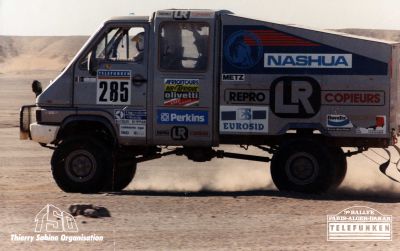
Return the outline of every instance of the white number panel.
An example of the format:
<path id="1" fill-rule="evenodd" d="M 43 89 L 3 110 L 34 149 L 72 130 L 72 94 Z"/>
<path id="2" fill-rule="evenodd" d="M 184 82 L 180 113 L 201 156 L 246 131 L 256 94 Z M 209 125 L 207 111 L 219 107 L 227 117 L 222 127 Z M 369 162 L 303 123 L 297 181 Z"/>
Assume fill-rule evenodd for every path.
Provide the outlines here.
<path id="1" fill-rule="evenodd" d="M 97 70 L 97 96 L 96 103 L 99 104 L 129 105 L 131 102 L 131 71 L 127 70 Z"/>

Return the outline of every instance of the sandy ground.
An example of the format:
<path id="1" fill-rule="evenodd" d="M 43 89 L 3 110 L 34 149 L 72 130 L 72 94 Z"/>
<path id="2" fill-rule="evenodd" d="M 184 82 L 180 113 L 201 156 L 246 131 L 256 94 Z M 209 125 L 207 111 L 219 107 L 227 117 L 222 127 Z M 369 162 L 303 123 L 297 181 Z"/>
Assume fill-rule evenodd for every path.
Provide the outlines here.
<path id="1" fill-rule="evenodd" d="M 35 76 L 24 74 L 0 74 L 0 250 L 103 250 L 268 250 L 398 250 L 400 246 L 400 186 L 380 174 L 376 163 L 382 163 L 385 156 L 383 150 L 375 149 L 349 159 L 349 173 L 339 191 L 327 195 L 311 196 L 278 192 L 272 184 L 267 164 L 234 160 L 216 160 L 206 163 L 193 163 L 181 157 L 171 157 L 140 164 L 136 178 L 123 193 L 87 195 L 63 193 L 56 185 L 51 176 L 49 161 L 52 151 L 41 147 L 33 142 L 18 140 L 18 110 L 20 105 L 35 102 L 29 86 L 34 76 L 45 84 L 58 72 L 37 72 Z M 47 204 L 52 204 L 65 211 L 72 203 L 90 203 L 106 207 L 112 213 L 110 218 L 93 219 L 80 216 L 76 218 L 80 234 L 104 236 L 104 241 L 95 243 L 77 242 L 11 242 L 11 234 L 34 235 L 35 215 Z M 387 215 L 393 215 L 393 240 L 388 242 L 327 242 L 326 214 L 335 214 L 343 209 L 354 205 L 369 206 Z"/>

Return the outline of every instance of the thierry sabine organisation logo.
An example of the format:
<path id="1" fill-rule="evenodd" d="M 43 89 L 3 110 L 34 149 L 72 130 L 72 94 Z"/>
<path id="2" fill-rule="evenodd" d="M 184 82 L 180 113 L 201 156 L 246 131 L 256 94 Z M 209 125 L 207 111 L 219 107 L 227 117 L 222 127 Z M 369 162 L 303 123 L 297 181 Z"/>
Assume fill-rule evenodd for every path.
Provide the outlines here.
<path id="1" fill-rule="evenodd" d="M 55 242 L 59 241 L 64 242 L 99 242 L 103 241 L 104 237 L 99 235 L 94 234 L 87 235 L 81 234 L 77 234 L 79 231 L 78 226 L 74 217 L 70 214 L 66 212 L 51 204 L 47 204 L 37 213 L 34 219 L 35 225 L 33 230 L 35 234 L 33 235 L 25 235 L 14 233 L 11 234 L 11 241 L 16 242 L 21 242 L 48 241 Z"/>

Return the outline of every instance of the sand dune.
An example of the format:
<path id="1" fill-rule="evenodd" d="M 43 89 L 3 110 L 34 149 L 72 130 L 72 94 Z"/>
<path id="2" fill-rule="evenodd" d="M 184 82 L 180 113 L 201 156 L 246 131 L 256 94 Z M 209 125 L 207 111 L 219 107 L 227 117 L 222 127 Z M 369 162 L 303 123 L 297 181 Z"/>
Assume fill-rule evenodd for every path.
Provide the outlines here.
<path id="1" fill-rule="evenodd" d="M 69 62 L 84 43 L 88 37 L 84 36 L 54 37 L 34 37 L 0 36 L 0 73 L 20 73 L 25 72 L 62 70 L 65 65 Z"/>

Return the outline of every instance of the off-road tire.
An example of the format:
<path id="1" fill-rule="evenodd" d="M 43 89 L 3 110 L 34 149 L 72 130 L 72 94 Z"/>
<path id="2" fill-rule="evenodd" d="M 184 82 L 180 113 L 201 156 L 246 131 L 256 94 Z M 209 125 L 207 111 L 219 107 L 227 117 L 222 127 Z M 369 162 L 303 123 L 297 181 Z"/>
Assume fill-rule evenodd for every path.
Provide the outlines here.
<path id="1" fill-rule="evenodd" d="M 346 175 L 347 171 L 347 162 L 346 157 L 343 151 L 340 147 L 333 147 L 329 149 L 332 155 L 333 155 L 335 168 L 336 171 L 335 176 L 335 180 L 332 185 L 331 189 L 335 189 L 340 186 L 340 185 L 343 181 Z"/>
<path id="2" fill-rule="evenodd" d="M 133 179 L 135 175 L 136 171 L 136 163 L 134 160 L 128 161 L 117 160 L 110 176 L 106 185 L 103 190 L 104 191 L 109 191 L 116 192 L 121 191 L 128 186 Z"/>
<path id="3" fill-rule="evenodd" d="M 52 172 L 55 181 L 60 188 L 65 192 L 78 193 L 96 193 L 102 190 L 112 169 L 112 154 L 105 145 L 104 143 L 93 138 L 83 136 L 68 140 L 67 140 L 58 145 L 54 152 L 51 160 Z"/>
<path id="4" fill-rule="evenodd" d="M 292 191 L 304 193 L 322 193 L 327 191 L 332 187 L 336 180 L 336 166 L 333 160 L 334 157 L 325 146 L 311 139 L 294 139 L 286 142 L 281 145 L 278 150 L 273 156 L 271 163 L 271 176 L 277 188 L 282 191 Z"/>

